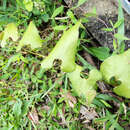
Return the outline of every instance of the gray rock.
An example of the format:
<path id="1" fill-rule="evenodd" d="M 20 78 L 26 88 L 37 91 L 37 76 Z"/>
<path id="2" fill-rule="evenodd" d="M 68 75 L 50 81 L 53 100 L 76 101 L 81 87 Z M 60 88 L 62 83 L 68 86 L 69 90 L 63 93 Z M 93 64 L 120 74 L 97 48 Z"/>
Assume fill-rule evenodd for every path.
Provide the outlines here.
<path id="1" fill-rule="evenodd" d="M 100 29 L 105 28 L 106 28 L 106 24 L 109 27 L 111 27 L 109 20 L 111 20 L 114 24 L 117 21 L 118 17 L 118 5 L 117 0 L 89 0 L 82 5 L 74 10 L 74 12 L 77 17 L 81 17 L 85 14 L 91 12 L 92 12 L 93 8 L 96 7 L 97 15 L 98 13 L 98 18 L 94 18 L 94 17 L 89 18 L 89 22 L 85 24 L 86 27 L 93 36 L 100 44 L 104 46 L 108 46 L 111 49 L 113 49 L 113 37 L 111 33 L 110 32 L 106 32 Z M 130 15 L 128 15 L 124 10 L 125 24 L 125 36 L 130 37 Z M 74 0 L 64 0 L 67 4 L 69 7 L 73 7 L 77 1 L 76 1 L 73 3 Z M 130 47 L 130 41 L 127 41 L 125 42 L 127 47 Z"/>

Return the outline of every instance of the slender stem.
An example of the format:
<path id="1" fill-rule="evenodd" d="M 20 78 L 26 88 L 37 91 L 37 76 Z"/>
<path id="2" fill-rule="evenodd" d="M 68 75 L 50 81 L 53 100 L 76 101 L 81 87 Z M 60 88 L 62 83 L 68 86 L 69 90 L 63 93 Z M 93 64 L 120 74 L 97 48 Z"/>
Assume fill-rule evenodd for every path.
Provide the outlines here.
<path id="1" fill-rule="evenodd" d="M 45 56 L 38 53 L 34 52 L 24 49 L 23 49 L 25 52 L 22 51 L 22 53 L 26 53 L 27 52 L 38 56 L 41 57 L 45 58 Z"/>
<path id="2" fill-rule="evenodd" d="M 65 16 L 67 17 L 55 17 L 55 20 L 59 20 L 68 19 L 70 17 Z"/>

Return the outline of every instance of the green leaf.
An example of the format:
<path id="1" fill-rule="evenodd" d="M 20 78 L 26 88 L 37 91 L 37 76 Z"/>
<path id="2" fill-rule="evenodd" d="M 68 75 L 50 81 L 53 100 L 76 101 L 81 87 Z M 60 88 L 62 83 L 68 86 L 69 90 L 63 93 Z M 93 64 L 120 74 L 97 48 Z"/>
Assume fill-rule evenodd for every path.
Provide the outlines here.
<path id="1" fill-rule="evenodd" d="M 25 99 L 23 102 L 21 115 L 24 116 L 26 116 L 28 114 L 29 106 L 31 105 L 32 101 L 33 100 L 26 101 Z"/>
<path id="2" fill-rule="evenodd" d="M 110 104 L 103 100 L 100 100 L 106 107 L 111 108 L 113 107 L 110 105 Z"/>
<path id="3" fill-rule="evenodd" d="M 130 98 L 130 79 L 129 81 L 130 75 L 130 49 L 128 50 L 127 51 L 123 53 L 118 55 L 114 55 L 105 60 L 101 65 L 101 66 L 100 70 L 103 76 L 104 80 L 108 83 L 112 85 L 114 84 L 111 84 L 111 78 L 113 77 L 117 80 L 115 81 L 119 81 L 120 82 L 119 86 L 117 83 L 115 87 L 114 85 L 114 89 L 113 89 L 115 93 L 121 96 L 128 98 Z"/>
<path id="4" fill-rule="evenodd" d="M 80 61 L 81 62 L 82 62 L 84 68 L 86 69 L 86 68 L 90 70 L 93 69 L 95 69 L 95 67 L 90 64 L 82 57 L 78 54 L 77 55 L 77 56 Z"/>
<path id="5" fill-rule="evenodd" d="M 114 25 L 114 28 L 116 28 L 120 26 L 124 21 L 124 17 L 123 19 L 119 19 Z"/>
<path id="6" fill-rule="evenodd" d="M 108 129 L 115 120 L 115 117 L 118 115 L 114 114 L 111 114 L 107 109 L 106 112 L 105 117 L 101 117 L 101 118 L 94 119 L 94 122 L 99 123 L 107 122 L 106 123 L 107 130 L 108 130 Z M 110 124 L 109 125 L 109 123 L 110 123 Z M 108 124 L 108 125 L 107 126 L 107 124 Z M 108 128 L 108 126 L 109 126 L 109 127 Z"/>
<path id="7" fill-rule="evenodd" d="M 92 69 L 89 74 L 88 79 L 82 78 L 81 79 L 80 74 L 83 69 L 82 67 L 77 65 L 75 71 L 72 72 L 68 74 L 68 76 L 72 84 L 72 86 L 75 91 L 78 95 L 79 96 L 80 96 L 86 99 L 87 104 L 90 105 L 92 101 L 96 95 L 95 84 L 96 86 L 96 81 L 101 80 L 102 78 L 101 73 L 96 69 Z"/>
<path id="8" fill-rule="evenodd" d="M 113 36 L 119 40 L 123 41 L 124 40 L 130 40 L 130 38 L 128 38 L 123 35 L 119 33 L 115 33 L 117 34 L 113 34 L 115 35 Z"/>
<path id="9" fill-rule="evenodd" d="M 70 10 L 68 10 L 67 13 L 67 15 L 75 25 L 76 21 L 77 23 L 77 20 L 74 15 L 72 11 Z"/>
<path id="10" fill-rule="evenodd" d="M 110 49 L 106 47 L 101 47 L 95 48 L 97 47 L 92 47 L 88 49 L 94 54 L 92 55 L 96 56 L 99 60 L 103 61 L 110 56 L 110 52 L 109 54 L 110 50 Z"/>
<path id="11" fill-rule="evenodd" d="M 124 20 L 124 16 L 122 6 L 121 0 L 118 0 L 118 6 L 119 4 L 118 9 L 118 20 L 119 22 L 122 18 L 123 20 L 123 21 L 119 27 L 118 28 L 118 34 L 124 35 L 125 33 Z M 122 39 L 118 39 L 119 49 L 120 49 L 122 44 L 125 44 Z M 124 50 L 123 49 L 123 51 L 124 51 Z"/>
<path id="12" fill-rule="evenodd" d="M 115 130 L 113 129 L 120 130 L 124 130 L 124 128 L 120 126 L 118 122 L 116 121 L 118 120 L 113 120 L 115 121 L 111 122 L 112 125 L 108 128 L 111 130 Z"/>
<path id="13" fill-rule="evenodd" d="M 34 49 L 42 46 L 42 41 L 38 33 L 38 31 L 34 23 L 31 21 L 27 29 L 23 35 L 23 36 L 19 43 L 20 43 L 17 49 L 17 51 L 21 49 L 22 46 L 27 45 L 31 45 L 31 48 Z"/>
<path id="14" fill-rule="evenodd" d="M 6 67 L 9 67 L 12 62 L 19 61 L 20 60 L 21 54 L 19 53 L 17 54 L 16 54 L 9 58 L 8 62 Z"/>
<path id="15" fill-rule="evenodd" d="M 78 4 L 74 7 L 71 9 L 74 9 L 80 6 L 86 2 L 88 0 L 78 0 Z"/>
<path id="16" fill-rule="evenodd" d="M 62 12 L 63 12 L 64 6 L 61 6 L 57 8 L 53 13 L 51 17 L 52 18 L 56 17 L 58 15 Z"/>
<path id="17" fill-rule="evenodd" d="M 23 3 L 26 9 L 30 12 L 33 10 L 33 4 L 32 0 L 23 0 Z"/>
<path id="18" fill-rule="evenodd" d="M 109 100 L 113 101 L 116 101 L 118 104 L 119 102 L 120 101 L 115 98 L 109 95 L 105 94 L 99 94 L 95 97 L 100 100 L 101 99 L 107 101 L 111 101 Z"/>
<path id="19" fill-rule="evenodd" d="M 6 43 L 7 44 L 6 40 L 10 38 L 14 41 L 17 41 L 18 37 L 18 31 L 16 25 L 13 23 L 11 23 L 7 25 L 4 31 L 0 34 L 1 46 L 1 47 L 5 47 Z"/>
<path id="20" fill-rule="evenodd" d="M 22 102 L 19 98 L 14 105 L 13 108 L 13 112 L 16 117 L 19 117 L 21 113 Z"/>
<path id="21" fill-rule="evenodd" d="M 50 69 L 53 65 L 53 61 L 56 59 L 58 59 L 62 61 L 61 68 L 62 71 L 66 72 L 70 72 L 74 71 L 76 66 L 75 61 L 75 56 L 77 45 L 79 43 L 77 43 L 79 32 L 79 27 L 81 23 L 80 24 L 80 20 L 78 23 L 71 28 L 69 30 L 65 31 L 63 35 L 56 45 L 51 52 L 48 57 L 47 57 L 43 60 L 41 64 L 42 68 L 46 69 Z"/>
<path id="22" fill-rule="evenodd" d="M 115 51 L 117 48 L 117 46 L 116 39 L 113 39 L 113 45 Z"/>
<path id="23" fill-rule="evenodd" d="M 3 3 L 3 10 L 6 10 L 7 6 L 7 0 L 4 0 Z"/>
<path id="24" fill-rule="evenodd" d="M 106 47 L 100 47 L 96 48 L 98 47 L 94 47 L 86 48 L 84 45 L 83 47 L 85 50 L 86 51 L 92 55 L 96 57 L 100 60 L 103 61 L 110 56 L 110 52 L 109 54 L 110 50 L 110 49 Z"/>
<path id="25" fill-rule="evenodd" d="M 103 31 L 112 32 L 113 30 L 113 28 L 102 28 Z"/>
<path id="26" fill-rule="evenodd" d="M 44 22 L 48 22 L 49 20 L 49 15 L 47 14 L 43 14 L 41 18 L 42 18 Z"/>

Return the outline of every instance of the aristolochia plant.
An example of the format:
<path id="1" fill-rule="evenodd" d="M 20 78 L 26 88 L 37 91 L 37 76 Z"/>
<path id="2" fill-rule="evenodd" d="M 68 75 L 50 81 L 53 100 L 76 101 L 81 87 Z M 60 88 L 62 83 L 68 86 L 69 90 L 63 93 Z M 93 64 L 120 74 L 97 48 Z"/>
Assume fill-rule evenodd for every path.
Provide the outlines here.
<path id="1" fill-rule="evenodd" d="M 46 69 L 50 69 L 53 65 L 54 60 L 57 59 L 58 59 L 62 61 L 61 66 L 61 70 L 64 72 L 70 72 L 74 71 L 76 66 L 75 61 L 75 56 L 76 52 L 77 44 L 79 33 L 80 21 L 78 23 L 71 28 L 69 30 L 65 31 L 63 35 L 56 45 L 48 56 L 48 57 L 45 58 L 41 64 L 42 68 Z"/>
<path id="2" fill-rule="evenodd" d="M 34 49 L 42 46 L 42 39 L 41 39 L 37 29 L 34 23 L 31 21 L 27 29 L 23 35 L 23 36 L 19 43 L 18 50 L 20 50 L 22 46 L 27 45 L 31 45 L 31 48 Z"/>
<path id="3" fill-rule="evenodd" d="M 34 49 L 42 46 L 42 39 L 41 39 L 38 31 L 34 23 L 31 21 L 29 24 L 29 25 L 27 29 L 24 33 L 22 38 L 19 42 L 17 49 L 18 52 L 20 50 L 22 46 L 26 45 L 30 45 L 32 49 Z M 6 43 L 7 45 L 7 41 L 10 37 L 13 41 L 17 41 L 18 39 L 18 30 L 15 24 L 13 23 L 9 23 L 11 24 L 8 24 L 3 32 L 1 33 L 0 34 L 1 47 L 5 47 Z"/>
<path id="4" fill-rule="evenodd" d="M 130 98 L 130 49 L 122 54 L 116 55 L 111 56 L 104 61 L 101 65 L 100 71 L 96 70 L 98 69 L 93 69 L 90 71 L 87 79 L 83 78 L 81 78 L 80 74 L 83 69 L 83 68 L 75 63 L 75 56 L 77 49 L 78 40 L 79 32 L 79 28 L 81 24 L 80 20 L 77 23 L 68 30 L 64 32 L 63 36 L 60 39 L 49 55 L 43 60 L 41 64 L 42 68 L 47 69 L 45 70 L 49 69 L 54 66 L 53 65 L 54 60 L 58 60 L 57 59 L 61 60 L 61 70 L 68 73 L 68 76 L 72 84 L 73 89 L 74 89 L 78 96 L 80 96 L 86 99 L 88 106 L 92 101 L 93 99 L 96 95 L 96 86 L 98 85 L 95 83 L 103 78 L 108 83 L 114 86 L 114 92 L 119 95 L 128 98 Z M 32 50 L 33 49 L 43 46 L 42 45 L 42 40 L 39 35 L 38 31 L 34 23 L 30 21 L 30 23 L 22 38 L 19 42 L 17 49 L 17 51 L 21 49 L 22 46 L 26 45 L 30 45 Z M 18 31 L 16 25 L 13 23 L 9 24 L 8 24 L 4 31 L 0 34 L 1 47 L 5 47 L 7 41 L 10 37 L 13 41 L 18 41 Z M 16 59 L 20 55 L 16 55 L 14 58 Z"/>
<path id="5" fill-rule="evenodd" d="M 86 99 L 87 104 L 90 105 L 92 101 L 96 95 L 96 83 L 97 81 L 102 79 L 102 76 L 100 72 L 96 69 L 94 69 L 89 72 L 88 79 L 82 78 L 81 79 L 80 72 L 84 69 L 81 66 L 77 65 L 75 71 L 72 72 L 68 74 L 68 76 L 72 84 L 72 86 L 75 91 L 78 95 L 79 96 L 80 96 Z"/>
<path id="6" fill-rule="evenodd" d="M 5 47 L 6 43 L 7 45 L 7 41 L 10 37 L 13 41 L 17 41 L 18 39 L 18 31 L 16 25 L 13 23 L 11 23 L 7 25 L 4 31 L 0 34 L 1 46 L 1 47 Z"/>
<path id="7" fill-rule="evenodd" d="M 114 86 L 114 89 L 113 89 L 115 93 L 121 96 L 128 98 L 130 98 L 130 49 L 128 50 L 122 54 L 112 56 L 107 59 L 101 64 L 101 68 L 100 70 L 102 73 L 104 80 L 108 83 Z M 114 81 L 115 83 L 112 82 L 112 79 L 116 80 Z"/>

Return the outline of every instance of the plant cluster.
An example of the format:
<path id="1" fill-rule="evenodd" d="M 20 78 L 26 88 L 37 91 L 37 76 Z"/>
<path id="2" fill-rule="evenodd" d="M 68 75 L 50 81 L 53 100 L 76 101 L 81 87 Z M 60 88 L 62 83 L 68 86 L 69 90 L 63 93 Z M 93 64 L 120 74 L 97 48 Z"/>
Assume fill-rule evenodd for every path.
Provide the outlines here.
<path id="1" fill-rule="evenodd" d="M 108 47 L 87 47 L 81 43 L 90 42 L 86 37 L 86 33 L 82 24 L 85 20 L 85 18 L 77 20 L 72 11 L 86 1 L 84 0 L 79 0 L 78 5 L 71 9 L 69 9 L 64 14 L 65 6 L 60 6 L 62 1 L 58 1 L 23 0 L 16 0 L 17 6 L 13 6 L 15 2 L 6 0 L 1 7 L 2 12 L 6 14 L 5 16 L 1 15 L 2 19 L 6 18 L 7 12 L 15 14 L 10 16 L 11 21 L 7 21 L 8 24 L 3 29 L 4 23 L 1 22 L 1 30 L 3 30 L 0 34 L 0 104 L 0 115 L 1 113 L 0 126 L 3 129 L 46 129 L 46 128 L 53 129 L 80 129 L 93 127 L 99 129 L 103 128 L 104 125 L 100 125 L 104 122 L 106 129 L 123 129 L 123 126 L 128 126 L 130 121 L 129 118 L 130 112 L 125 103 L 129 103 L 130 93 L 130 83 L 129 79 L 130 75 L 130 65 L 129 61 L 130 53 L 130 48 L 126 52 L 124 49 L 124 40 L 128 40 L 130 39 L 124 36 L 124 19 L 121 6 L 119 6 L 119 16 L 118 20 L 114 25 L 111 21 L 112 28 L 103 28 L 104 31 L 114 32 L 113 36 L 113 43 L 114 51 L 111 55 Z M 103 94 L 97 91 L 99 84 L 103 84 L 106 83 L 114 87 L 113 90 L 117 95 L 125 97 L 124 102 L 108 94 Z M 84 50 L 101 61 L 103 61 L 100 66 L 100 70 L 88 63 L 78 52 Z M 47 33 L 44 39 L 42 36 L 42 32 L 37 30 L 45 23 L 51 24 L 47 29 Z M 113 114 L 108 110 L 113 108 L 113 104 L 116 103 L 117 110 L 115 114 Z M 90 69 L 86 76 L 83 72 L 84 68 Z M 82 120 L 88 121 L 87 123 L 88 127 L 81 123 Z M 94 13 L 86 15 L 86 19 L 88 15 L 96 16 L 94 11 Z M 93 112 L 87 111 L 91 108 L 95 110 Z M 79 113 L 81 116 L 81 120 L 79 120 Z M 61 31 L 64 31 L 61 37 Z M 91 117 L 87 116 L 88 112 Z M 54 41 L 57 45 L 53 45 Z M 6 10 L 7 7 L 11 10 Z M 51 32 L 52 28 L 54 32 Z M 59 34 L 61 38 L 59 40 Z M 45 56 L 47 52 L 48 56 Z M 115 33 L 117 29 L 119 30 Z"/>

